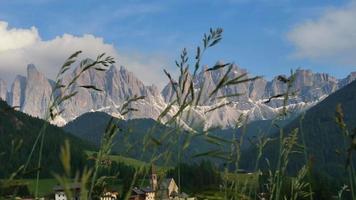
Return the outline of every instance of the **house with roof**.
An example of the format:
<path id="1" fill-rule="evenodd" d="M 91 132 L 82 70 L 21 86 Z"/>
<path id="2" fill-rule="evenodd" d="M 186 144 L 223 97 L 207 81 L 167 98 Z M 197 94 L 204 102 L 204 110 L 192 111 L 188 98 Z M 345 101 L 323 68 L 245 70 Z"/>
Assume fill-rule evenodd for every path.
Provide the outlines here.
<path id="1" fill-rule="evenodd" d="M 173 199 L 173 198 L 178 196 L 179 192 L 179 188 L 174 179 L 172 178 L 165 178 L 167 179 L 163 179 L 160 183 L 157 191 L 157 196 L 161 197 L 159 198 L 162 199 Z"/>
<path id="2" fill-rule="evenodd" d="M 53 188 L 55 199 L 56 200 L 80 200 L 80 194 L 81 188 L 79 183 L 73 183 L 71 184 L 70 184 L 68 189 L 70 190 L 72 197 L 69 199 L 66 194 L 65 192 L 65 188 L 61 186 L 58 185 L 54 187 Z"/>
<path id="3" fill-rule="evenodd" d="M 148 187 L 144 188 L 138 188 L 136 187 L 132 189 L 131 197 L 128 199 L 133 200 L 155 200 L 156 198 L 155 192 L 152 188 Z"/>
<path id="4" fill-rule="evenodd" d="M 102 195 L 100 196 L 100 200 L 115 200 L 119 199 L 119 193 L 115 191 L 104 191 Z"/>

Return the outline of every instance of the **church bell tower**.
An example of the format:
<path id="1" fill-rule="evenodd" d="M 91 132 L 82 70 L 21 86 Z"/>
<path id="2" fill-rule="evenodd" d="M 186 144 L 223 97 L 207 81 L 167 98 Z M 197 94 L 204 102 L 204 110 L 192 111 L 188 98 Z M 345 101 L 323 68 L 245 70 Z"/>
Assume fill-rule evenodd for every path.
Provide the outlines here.
<path id="1" fill-rule="evenodd" d="M 158 187 L 158 182 L 157 178 L 158 179 L 156 171 L 154 166 L 152 163 L 151 168 L 150 183 L 153 190 L 156 191 L 157 191 Z"/>

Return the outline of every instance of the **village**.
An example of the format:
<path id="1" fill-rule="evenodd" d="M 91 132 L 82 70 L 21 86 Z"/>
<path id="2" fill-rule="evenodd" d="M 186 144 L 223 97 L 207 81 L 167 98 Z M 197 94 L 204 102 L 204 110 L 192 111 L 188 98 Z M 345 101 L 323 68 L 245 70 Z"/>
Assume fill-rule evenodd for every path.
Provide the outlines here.
<path id="1" fill-rule="evenodd" d="M 151 167 L 149 176 L 147 181 L 150 184 L 142 187 L 133 186 L 130 193 L 129 200 L 196 200 L 196 197 L 190 197 L 187 193 L 181 192 L 174 178 L 164 178 L 160 179 L 153 165 Z M 52 188 L 52 193 L 44 197 L 40 197 L 39 199 L 46 200 L 81 200 L 81 184 L 77 182 L 78 183 L 71 183 L 64 188 L 63 186 L 57 185 Z M 111 188 L 109 189 L 105 189 L 103 193 L 100 196 L 100 200 L 113 200 L 124 199 L 123 195 L 117 190 Z M 17 195 L 16 199 L 30 200 L 35 198 L 28 196 L 21 197 L 21 195 Z M 66 190 L 70 192 L 70 197 L 67 196 Z"/>
<path id="2" fill-rule="evenodd" d="M 154 166 L 152 164 L 151 169 L 151 174 L 149 175 L 149 179 L 150 185 L 145 187 L 133 187 L 131 191 L 131 195 L 128 200 L 196 200 L 196 197 L 191 197 L 187 194 L 183 192 L 180 192 L 179 188 L 174 178 L 165 178 L 159 181 L 158 175 L 156 171 Z M 106 190 L 102 195 L 99 200 L 116 200 L 120 198 L 120 195 L 118 191 L 110 190 Z M 63 187 L 59 186 L 55 186 L 53 189 L 54 196 L 54 200 L 68 200 Z M 80 195 L 81 193 L 80 188 L 80 184 L 74 182 L 70 187 L 72 194 L 72 200 L 80 200 Z"/>
<path id="3" fill-rule="evenodd" d="M 154 166 L 152 166 L 150 171 L 151 171 L 149 178 L 150 185 L 145 187 L 133 187 L 131 191 L 131 195 L 128 200 L 196 200 L 196 197 L 190 197 L 185 192 L 180 192 L 179 188 L 174 178 L 165 178 L 159 181 L 157 172 L 155 170 Z M 55 186 L 53 189 L 54 195 L 54 200 L 68 200 L 63 187 L 59 186 Z M 118 191 L 108 191 L 110 190 L 104 192 L 100 198 L 100 200 L 115 200 L 120 198 L 120 195 Z M 80 184 L 74 183 L 69 187 L 72 192 L 72 200 L 80 200 L 80 196 L 81 192 L 80 189 Z"/>

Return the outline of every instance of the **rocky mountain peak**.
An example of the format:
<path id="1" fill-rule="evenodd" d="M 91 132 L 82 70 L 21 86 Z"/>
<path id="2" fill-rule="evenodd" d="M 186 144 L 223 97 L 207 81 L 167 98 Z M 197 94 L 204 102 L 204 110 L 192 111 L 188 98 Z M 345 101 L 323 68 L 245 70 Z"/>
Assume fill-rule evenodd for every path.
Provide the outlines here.
<path id="1" fill-rule="evenodd" d="M 28 74 L 33 73 L 39 73 L 35 65 L 33 64 L 28 64 L 27 67 L 27 72 Z"/>
<path id="2" fill-rule="evenodd" d="M 351 72 L 347 77 L 347 78 L 349 82 L 350 83 L 355 80 L 356 80 L 356 72 Z"/>
<path id="3" fill-rule="evenodd" d="M 347 76 L 356 78 L 356 72 L 352 72 Z"/>
<path id="4" fill-rule="evenodd" d="M 37 69 L 33 64 L 27 65 L 27 76 L 26 85 L 24 93 L 25 98 L 23 104 L 21 108 L 23 112 L 30 114 L 30 115 L 43 118 L 47 110 L 50 101 L 52 90 L 52 86 L 49 80 L 40 72 Z"/>
<path id="5" fill-rule="evenodd" d="M 38 71 L 35 65 L 34 64 L 30 64 L 28 65 L 27 66 L 27 76 L 28 80 L 35 81 L 36 81 L 36 79 L 39 81 L 44 81 L 48 80 L 45 76 L 45 75 Z"/>
<path id="6" fill-rule="evenodd" d="M 121 65 L 119 69 L 120 69 L 120 72 L 125 73 L 127 73 L 128 72 L 126 68 L 122 65 Z"/>
<path id="7" fill-rule="evenodd" d="M 21 108 L 20 109 L 23 107 L 23 103 L 25 98 L 25 91 L 27 82 L 27 78 L 23 76 L 19 75 L 17 75 L 12 85 L 10 95 L 9 93 L 8 101 L 9 105 L 13 106 L 17 106 Z"/>
<path id="8" fill-rule="evenodd" d="M 4 80 L 0 79 L 0 99 L 1 99 L 5 101 L 7 100 L 7 92 L 8 94 L 7 87 L 7 82 Z"/>
<path id="9" fill-rule="evenodd" d="M 356 72 L 352 72 L 345 78 L 340 80 L 339 83 L 339 87 L 341 87 L 345 86 L 350 83 L 354 81 L 355 79 L 356 81 Z"/>

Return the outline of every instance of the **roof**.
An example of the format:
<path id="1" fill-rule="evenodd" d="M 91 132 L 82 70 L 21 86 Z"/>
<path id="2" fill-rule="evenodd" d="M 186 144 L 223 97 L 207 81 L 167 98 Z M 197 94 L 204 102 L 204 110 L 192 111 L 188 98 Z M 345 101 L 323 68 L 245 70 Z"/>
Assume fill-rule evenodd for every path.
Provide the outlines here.
<path id="1" fill-rule="evenodd" d="M 151 188 L 149 187 L 148 187 L 146 188 L 141 188 L 142 191 L 146 193 L 151 193 L 155 191 Z"/>
<path id="2" fill-rule="evenodd" d="M 141 189 L 137 188 L 133 188 L 132 191 L 134 193 L 138 195 L 143 195 L 144 193 Z"/>
<path id="3" fill-rule="evenodd" d="M 117 192 L 105 192 L 100 196 L 105 197 L 113 197 L 114 196 L 116 197 L 120 194 Z"/>
<path id="4" fill-rule="evenodd" d="M 69 185 L 69 189 L 74 190 L 82 188 L 80 187 L 82 186 L 78 183 L 72 183 Z M 64 191 L 64 187 L 59 185 L 57 185 L 53 187 L 53 190 L 56 191 Z"/>
<path id="5" fill-rule="evenodd" d="M 160 189 L 167 189 L 169 185 L 173 180 L 174 184 L 175 182 L 173 178 L 167 178 L 163 180 L 162 180 L 160 184 Z"/>
<path id="6" fill-rule="evenodd" d="M 237 172 L 238 173 L 244 174 L 247 173 L 251 173 L 251 172 L 244 169 L 238 169 Z"/>
<path id="7" fill-rule="evenodd" d="M 116 191 L 108 191 L 104 192 L 104 194 L 118 194 L 118 192 Z"/>
<path id="8" fill-rule="evenodd" d="M 138 188 L 136 187 L 132 189 L 132 192 L 136 194 L 141 195 L 154 192 L 154 191 L 153 189 L 149 187 L 143 188 Z"/>
<path id="9" fill-rule="evenodd" d="M 183 193 L 179 194 L 179 197 L 182 198 L 188 198 L 189 197 L 186 193 L 182 192 Z"/>

